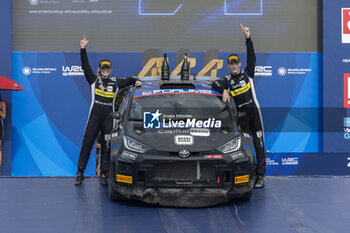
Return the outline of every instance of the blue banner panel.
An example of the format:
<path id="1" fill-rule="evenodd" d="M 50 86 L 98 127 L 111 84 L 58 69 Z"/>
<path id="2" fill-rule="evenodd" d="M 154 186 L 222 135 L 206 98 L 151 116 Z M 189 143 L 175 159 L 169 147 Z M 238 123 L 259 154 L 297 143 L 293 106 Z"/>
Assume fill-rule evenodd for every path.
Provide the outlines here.
<path id="1" fill-rule="evenodd" d="M 266 156 L 266 174 L 275 176 L 286 175 L 350 175 L 350 153 L 267 153 Z"/>
<path id="2" fill-rule="evenodd" d="M 79 53 L 53 53 L 15 52 L 13 56 L 13 73 L 16 81 L 24 87 L 26 91 L 13 93 L 13 145 L 12 174 L 16 176 L 58 176 L 75 175 L 79 153 L 86 122 L 88 117 L 91 99 L 90 88 L 83 75 L 81 68 Z M 271 153 L 296 153 L 319 152 L 321 131 L 320 126 L 320 103 L 319 96 L 320 86 L 319 71 L 321 54 L 317 53 L 258 53 L 255 74 L 255 86 L 264 121 L 266 148 Z M 112 61 L 114 76 L 123 77 L 138 74 L 142 68 L 142 53 L 89 53 L 89 59 L 93 70 L 97 70 L 98 61 L 106 58 Z M 196 59 L 196 66 L 191 70 L 192 74 L 198 73 L 204 67 L 204 53 L 191 53 L 191 57 Z M 95 157 L 91 156 L 86 175 L 95 175 Z M 175 69 L 176 53 L 168 53 L 171 70 Z M 229 69 L 225 66 L 218 71 L 219 78 L 229 74 Z M 223 59 L 225 64 L 228 53 L 219 53 L 219 59 Z M 282 173 L 289 174 L 296 174 L 294 170 L 284 168 Z M 245 64 L 245 54 L 239 53 L 243 64 Z"/>
<path id="3" fill-rule="evenodd" d="M 13 142 L 12 175 L 17 176 L 57 176 L 74 175 L 77 169 L 76 167 L 85 126 L 88 116 L 90 105 L 90 88 L 80 70 L 76 71 L 75 67 L 79 67 L 79 54 L 47 53 L 38 54 L 36 53 L 13 53 L 13 74 L 16 79 L 26 90 L 22 92 L 13 93 L 13 120 L 12 124 L 13 134 Z M 95 160 L 91 158 L 86 171 L 86 175 L 93 175 Z M 65 76 L 66 70 L 70 70 L 72 76 Z"/>
<path id="4" fill-rule="evenodd" d="M 323 35 L 324 46 L 323 50 L 324 76 L 323 84 L 324 88 L 323 101 L 324 108 L 323 121 L 324 134 L 323 147 L 324 152 L 338 152 L 340 153 L 349 152 L 350 146 L 350 128 L 348 122 L 350 118 L 350 31 L 350 2 L 347 0 L 339 0 L 335 1 L 325 0 L 323 2 L 324 7 L 323 18 Z"/>

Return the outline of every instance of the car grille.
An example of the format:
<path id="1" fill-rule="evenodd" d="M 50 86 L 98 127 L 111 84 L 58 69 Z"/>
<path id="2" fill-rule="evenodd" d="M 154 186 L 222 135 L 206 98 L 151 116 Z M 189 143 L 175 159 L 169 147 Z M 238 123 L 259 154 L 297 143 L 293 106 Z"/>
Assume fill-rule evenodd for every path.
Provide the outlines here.
<path id="1" fill-rule="evenodd" d="M 154 166 L 153 171 L 152 177 L 152 181 L 174 181 L 178 182 L 185 181 L 216 181 L 216 170 L 213 164 L 196 162 L 169 162 L 159 163 Z"/>

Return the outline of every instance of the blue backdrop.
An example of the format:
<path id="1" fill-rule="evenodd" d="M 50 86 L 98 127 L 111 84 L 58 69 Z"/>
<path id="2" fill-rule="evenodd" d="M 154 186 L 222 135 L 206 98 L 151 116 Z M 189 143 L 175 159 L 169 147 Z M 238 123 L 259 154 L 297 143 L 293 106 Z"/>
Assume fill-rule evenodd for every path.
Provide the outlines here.
<path id="1" fill-rule="evenodd" d="M 287 175 L 310 174 L 341 175 L 350 174 L 350 158 L 349 154 L 350 124 L 349 102 L 350 98 L 350 35 L 350 24 L 348 20 L 350 4 L 349 0 L 323 0 L 324 15 L 323 20 L 324 44 L 323 53 L 258 53 L 255 82 L 258 97 L 263 112 L 267 154 L 267 175 Z M 81 73 L 79 53 L 57 53 L 13 52 L 13 78 L 25 87 L 26 91 L 12 93 L 13 108 L 12 135 L 12 175 L 51 175 L 56 176 L 75 175 L 77 161 L 90 103 L 90 89 Z M 115 76 L 127 76 L 138 73 L 142 66 L 142 53 L 89 53 L 90 62 L 95 70 L 99 59 L 108 58 L 112 60 Z M 191 53 L 197 60 L 197 64 L 191 73 L 196 73 L 203 68 L 204 53 Z M 87 168 L 87 175 L 94 174 L 95 163 L 93 156 Z M 169 53 L 170 68 L 174 70 L 176 57 L 174 53 Z M 217 72 L 221 77 L 229 73 L 228 69 L 225 67 Z M 228 53 L 220 53 L 218 58 L 226 60 Z M 10 1 L 2 2 L 6 8 L 11 6 Z"/>
<path id="2" fill-rule="evenodd" d="M 13 93 L 13 100 L 16 104 L 13 121 L 13 158 L 12 175 L 74 175 L 90 103 L 90 89 L 80 69 L 80 60 L 79 53 L 25 53 L 15 52 L 13 56 L 13 73 L 16 80 L 24 86 L 25 92 Z M 256 77 L 255 81 L 258 98 L 263 112 L 266 142 L 266 148 L 271 154 L 275 160 L 281 160 L 278 166 L 295 166 L 299 164 L 282 163 L 282 158 L 289 161 L 302 153 L 315 153 L 320 151 L 320 120 L 321 112 L 319 95 L 320 87 L 319 70 L 321 58 L 321 54 L 315 53 L 257 53 Z M 99 59 L 107 58 L 113 61 L 114 76 L 123 77 L 138 73 L 142 67 L 142 53 L 89 53 L 90 63 L 96 71 Z M 192 69 L 192 73 L 197 73 L 203 68 L 204 58 L 204 53 L 192 53 L 191 57 L 197 58 L 197 65 Z M 176 53 L 169 53 L 170 68 L 175 69 Z M 94 159 L 90 159 L 86 174 L 94 174 Z M 230 71 L 225 67 L 218 71 L 218 76 L 222 77 Z M 226 59 L 228 53 L 219 53 L 219 59 Z M 272 171 L 268 174 L 274 174 L 276 163 L 270 163 Z M 293 174 L 293 169 L 287 170 L 286 174 Z M 244 54 L 240 54 L 242 58 L 242 63 L 245 64 Z"/>

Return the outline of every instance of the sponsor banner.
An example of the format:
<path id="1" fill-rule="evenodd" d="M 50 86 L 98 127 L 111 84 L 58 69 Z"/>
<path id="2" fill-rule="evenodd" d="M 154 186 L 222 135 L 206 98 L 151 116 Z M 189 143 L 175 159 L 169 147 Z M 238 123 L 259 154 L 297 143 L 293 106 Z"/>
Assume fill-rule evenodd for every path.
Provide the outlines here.
<path id="1" fill-rule="evenodd" d="M 302 77 L 302 75 L 306 75 L 307 73 L 312 72 L 312 69 L 308 67 L 302 67 L 304 68 L 296 67 L 288 67 L 283 66 L 279 67 L 267 66 L 256 66 L 255 68 L 255 72 L 254 76 L 266 76 L 271 77 L 274 75 L 282 76 L 291 75 L 296 75 L 296 77 Z M 273 69 L 275 70 L 275 74 L 273 73 Z"/>
<path id="2" fill-rule="evenodd" d="M 272 66 L 256 66 L 255 69 L 255 74 L 253 75 L 258 76 L 272 76 Z"/>
<path id="3" fill-rule="evenodd" d="M 350 153 L 266 153 L 266 166 L 267 164 L 266 173 L 268 175 L 350 175 Z"/>
<path id="4" fill-rule="evenodd" d="M 22 71 L 24 75 L 39 74 L 45 74 L 47 75 L 52 74 L 52 73 L 57 71 L 57 69 L 56 68 L 44 67 L 32 67 L 27 66 L 23 67 Z"/>
<path id="5" fill-rule="evenodd" d="M 288 157 L 286 158 L 281 158 L 282 164 L 283 165 L 297 165 L 299 164 L 298 157 Z"/>
<path id="6" fill-rule="evenodd" d="M 342 13 L 342 20 L 341 24 L 342 28 L 342 43 L 350 43 L 350 8 L 343 8 L 341 9 Z"/>
<path id="7" fill-rule="evenodd" d="M 350 108 L 350 73 L 346 73 L 345 75 L 344 73 L 344 108 Z"/>
<path id="8" fill-rule="evenodd" d="M 345 140 L 349 140 L 350 138 L 350 133 L 348 132 L 345 132 L 344 134 L 344 138 Z M 348 131 L 348 129 L 346 130 Z"/>
<path id="9" fill-rule="evenodd" d="M 350 127 L 350 117 L 345 117 L 344 120 L 344 127 Z"/>
<path id="10" fill-rule="evenodd" d="M 12 121 L 12 146 L 13 150 L 12 167 L 12 176 L 74 176 L 76 172 L 78 159 L 86 122 L 88 118 L 91 100 L 91 91 L 85 77 L 81 75 L 80 58 L 79 53 L 55 53 L 13 52 L 13 78 L 24 87 L 27 91 L 12 93 L 12 112 L 14 117 Z M 262 108 L 268 108 L 282 107 L 289 110 L 281 114 L 274 116 L 273 125 L 268 127 L 270 132 L 265 132 L 265 148 L 272 152 L 319 152 L 319 131 L 315 130 L 311 133 L 307 132 L 307 126 L 311 124 L 319 125 L 319 117 L 317 113 L 312 115 L 312 121 L 302 121 L 294 115 L 293 108 L 318 108 L 318 93 L 319 81 L 318 66 L 320 54 L 316 53 L 257 53 L 258 66 L 268 66 L 259 70 L 266 72 L 272 71 L 272 76 L 256 76 L 254 82 L 258 99 Z M 111 60 L 113 67 L 113 77 L 126 77 L 141 71 L 142 53 L 88 53 L 89 60 L 93 71 L 97 71 L 98 61 L 105 59 Z M 189 129 L 156 128 L 155 132 L 175 135 L 188 135 L 194 137 L 210 137 L 211 130 L 204 129 L 206 124 L 215 124 L 216 120 L 203 119 L 202 123 L 190 122 Z M 304 74 L 288 74 L 281 76 L 276 72 L 280 66 L 287 69 L 312 69 Z M 306 127 L 306 131 L 287 133 L 280 133 L 284 126 L 289 126 L 299 124 Z M 203 67 L 204 57 L 204 53 L 193 53 L 192 56 L 197 58 L 197 66 L 190 70 L 197 74 Z M 94 149 L 85 173 L 85 175 L 95 175 L 95 168 Z M 168 53 L 170 68 L 175 69 L 176 53 Z M 230 72 L 226 66 L 218 71 L 218 76 L 222 77 Z M 181 124 L 172 117 L 172 122 L 165 121 L 167 125 Z M 206 90 L 205 94 L 214 95 L 222 95 L 212 90 Z M 219 53 L 219 59 L 226 59 L 229 53 Z M 241 52 L 242 64 L 245 64 L 245 55 Z M 178 139 L 179 143 L 190 143 L 186 139 L 182 140 Z M 140 61 L 140 66 L 130 65 Z M 150 115 L 150 122 L 157 115 Z M 343 122 L 344 115 L 339 122 Z M 293 175 L 292 170 L 287 171 Z M 60 156 L 52 156 L 53 153 Z"/>
<path id="11" fill-rule="evenodd" d="M 62 75 L 65 76 L 84 76 L 84 74 L 83 70 L 81 66 L 74 65 L 72 66 L 62 66 Z"/>
<path id="12" fill-rule="evenodd" d="M 325 152 L 342 153 L 348 152 L 350 147 L 350 142 L 349 127 L 345 125 L 344 118 L 350 117 L 350 56 L 350 2 L 346 0 L 332 1 L 323 0 L 323 55 L 323 110 L 323 127 L 324 131 L 323 135 L 323 146 L 322 150 Z M 337 109 L 337 111 L 332 111 L 329 109 Z"/>
<path id="13" fill-rule="evenodd" d="M 280 161 L 275 160 L 268 157 L 266 157 L 266 165 L 267 167 L 272 166 L 278 166 L 280 163 Z"/>
<path id="14" fill-rule="evenodd" d="M 74 71 L 75 67 L 80 67 L 80 60 L 79 53 L 13 53 L 13 74 L 14 80 L 21 84 L 25 88 L 24 92 L 12 93 L 13 103 L 12 109 L 14 117 L 12 126 L 12 130 L 17 133 L 12 135 L 13 146 L 14 150 L 12 161 L 12 176 L 74 176 L 77 170 L 77 163 L 85 127 L 88 118 L 91 99 L 91 93 L 89 85 L 83 76 L 74 76 L 64 75 L 64 72 Z M 95 175 L 95 151 L 93 148 L 91 157 L 85 171 L 85 175 Z M 92 68 L 98 64 L 94 53 L 89 56 Z"/>

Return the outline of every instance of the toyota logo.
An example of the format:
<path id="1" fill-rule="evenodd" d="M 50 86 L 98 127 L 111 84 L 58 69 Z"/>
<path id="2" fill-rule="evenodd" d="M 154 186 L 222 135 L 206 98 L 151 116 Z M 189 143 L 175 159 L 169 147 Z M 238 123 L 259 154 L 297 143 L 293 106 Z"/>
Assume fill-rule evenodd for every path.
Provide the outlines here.
<path id="1" fill-rule="evenodd" d="M 182 158 L 188 158 L 190 155 L 190 151 L 186 150 L 183 150 L 179 151 L 179 156 Z"/>

